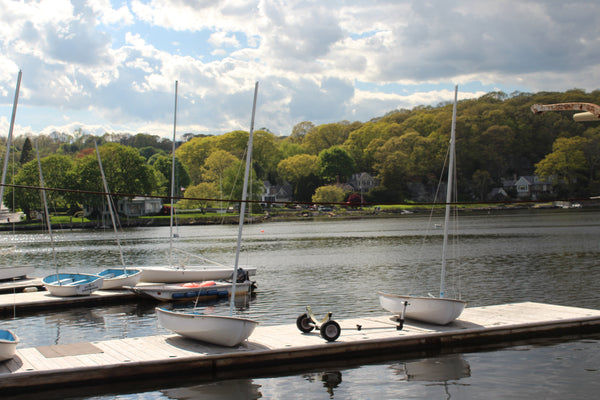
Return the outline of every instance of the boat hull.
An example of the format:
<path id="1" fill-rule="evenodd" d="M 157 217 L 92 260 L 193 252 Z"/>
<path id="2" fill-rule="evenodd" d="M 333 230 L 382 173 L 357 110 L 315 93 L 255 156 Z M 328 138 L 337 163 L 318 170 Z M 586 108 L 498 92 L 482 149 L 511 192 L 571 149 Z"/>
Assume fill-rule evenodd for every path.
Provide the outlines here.
<path id="1" fill-rule="evenodd" d="M 209 343 L 223 346 L 232 347 L 239 345 L 251 335 L 258 323 L 252 320 L 242 318 L 210 315 L 205 315 L 192 312 L 176 312 L 167 310 L 160 308 L 156 308 L 158 321 L 161 326 L 182 336 L 193 339 Z"/>
<path id="2" fill-rule="evenodd" d="M 388 294 L 380 292 L 378 294 L 381 306 L 386 310 L 395 314 L 401 315 L 404 310 L 404 302 L 408 302 L 403 317 L 420 321 L 437 325 L 446 325 L 452 322 L 459 317 L 466 306 L 466 302 L 461 300 L 441 298 Z"/>
<path id="3" fill-rule="evenodd" d="M 143 271 L 139 270 L 108 269 L 107 269 L 102 271 L 98 275 L 103 278 L 103 282 L 102 289 L 121 289 L 125 287 L 134 286 L 139 282 Z"/>
<path id="4" fill-rule="evenodd" d="M 13 358 L 16 352 L 16 347 L 19 342 L 19 338 L 10 330 L 0 330 L 0 361 L 8 360 Z"/>
<path id="5" fill-rule="evenodd" d="M 145 296 L 149 296 L 160 301 L 186 301 L 195 300 L 204 301 L 215 300 L 219 298 L 226 298 L 231 296 L 232 288 L 232 284 L 228 282 L 216 282 L 212 285 L 202 286 L 202 282 L 191 282 L 183 284 L 145 285 L 140 285 L 130 288 L 134 293 Z M 241 283 L 237 283 L 235 292 L 236 296 L 246 296 L 251 289 L 253 283 L 249 281 Z"/>
<path id="6" fill-rule="evenodd" d="M 103 278 L 97 275 L 85 274 L 78 274 L 62 273 L 60 274 L 56 274 L 45 277 L 42 281 L 47 290 L 53 295 L 61 297 L 82 296 L 89 295 L 95 291 L 101 289 L 103 284 Z"/>
<path id="7" fill-rule="evenodd" d="M 159 266 L 142 267 L 138 268 L 142 271 L 140 282 L 169 283 L 177 283 L 194 282 L 210 280 L 224 280 L 231 279 L 233 274 L 233 267 L 223 267 L 211 265 L 198 265 L 196 266 L 181 267 Z M 256 268 L 243 268 L 248 273 L 248 277 L 256 273 Z"/>

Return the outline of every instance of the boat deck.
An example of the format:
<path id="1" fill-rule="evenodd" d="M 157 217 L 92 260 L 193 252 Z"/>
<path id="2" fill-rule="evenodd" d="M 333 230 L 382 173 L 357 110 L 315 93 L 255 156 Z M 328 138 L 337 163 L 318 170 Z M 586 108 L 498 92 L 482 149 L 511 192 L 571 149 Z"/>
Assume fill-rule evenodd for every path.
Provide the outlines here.
<path id="1" fill-rule="evenodd" d="M 447 326 L 436 326 L 406 321 L 403 331 L 397 330 L 389 315 L 337 320 L 342 329 L 340 338 L 334 342 L 327 342 L 315 331 L 305 334 L 301 333 L 294 323 L 269 326 L 258 326 L 248 341 L 235 348 L 227 348 L 195 341 L 176 335 L 164 335 L 18 349 L 14 359 L 0 364 L 0 393 L 16 391 L 20 393 L 47 388 L 82 385 L 109 381 L 126 380 L 132 384 L 156 376 L 172 377 L 192 374 L 197 379 L 211 379 L 238 376 L 252 376 L 311 368 L 333 361 L 355 362 L 366 357 L 400 357 L 417 352 L 449 351 L 488 345 L 501 346 L 519 340 L 526 340 L 561 335 L 581 335 L 600 331 L 600 310 L 595 310 L 528 302 L 512 304 L 466 308 L 460 319 Z"/>

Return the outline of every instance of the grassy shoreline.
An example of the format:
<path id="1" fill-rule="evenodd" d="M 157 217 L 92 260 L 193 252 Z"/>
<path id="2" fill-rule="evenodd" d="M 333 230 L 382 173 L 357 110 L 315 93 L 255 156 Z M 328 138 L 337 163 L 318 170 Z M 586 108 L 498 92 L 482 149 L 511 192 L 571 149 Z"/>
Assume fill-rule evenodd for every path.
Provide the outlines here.
<path id="1" fill-rule="evenodd" d="M 246 219 L 255 223 L 264 223 L 282 221 L 359 219 L 366 218 L 393 218 L 429 215 L 432 211 L 434 215 L 443 214 L 445 206 L 441 205 L 433 208 L 422 206 L 391 206 L 371 207 L 360 209 L 337 208 L 330 212 L 301 209 L 289 209 L 283 208 L 271 209 L 259 214 L 254 214 Z M 481 214 L 502 213 L 529 210 L 551 210 L 568 212 L 574 209 L 564 209 L 547 204 L 533 206 L 525 204 L 503 205 L 498 206 L 476 205 L 460 206 L 458 211 L 462 214 Z M 194 212 L 177 214 L 177 225 L 196 225 L 237 224 L 239 220 L 239 215 L 235 213 L 224 214 Z M 105 229 L 111 227 L 110 219 L 100 220 L 90 220 L 86 218 L 72 217 L 65 215 L 52 215 L 51 220 L 53 229 Z M 170 222 L 170 215 L 162 216 L 128 217 L 122 217 L 120 221 L 121 227 L 146 227 L 169 226 Z M 0 223 L 0 231 L 35 231 L 46 230 L 46 224 L 39 221 Z M 598 205 L 591 205 L 580 210 L 598 210 Z"/>

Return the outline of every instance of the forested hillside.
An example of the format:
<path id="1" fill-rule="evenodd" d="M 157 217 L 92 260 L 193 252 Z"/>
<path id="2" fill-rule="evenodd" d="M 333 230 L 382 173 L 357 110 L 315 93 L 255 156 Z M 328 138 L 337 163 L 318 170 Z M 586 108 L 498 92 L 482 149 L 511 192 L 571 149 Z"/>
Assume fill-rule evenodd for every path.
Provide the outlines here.
<path id="1" fill-rule="evenodd" d="M 254 193 L 260 193 L 264 179 L 275 184 L 292 183 L 295 201 L 310 201 L 319 187 L 337 185 L 346 199 L 351 193 L 343 185 L 355 172 L 367 172 L 378 179 L 379 185 L 364 196 L 371 202 L 400 202 L 411 200 L 413 186 L 434 187 L 438 182 L 445 160 L 451 126 L 452 103 L 430 107 L 418 107 L 411 110 L 396 110 L 366 122 L 335 122 L 319 125 L 306 121 L 297 124 L 291 132 L 274 133 L 265 128 L 256 131 L 254 145 Z M 458 105 L 457 138 L 458 180 L 463 200 L 483 200 L 492 188 L 500 185 L 503 178 L 524 175 L 536 175 L 553 178 L 557 198 L 581 197 L 600 194 L 600 184 L 597 170 L 600 163 L 600 122 L 573 122 L 573 112 L 550 112 L 538 115 L 532 113 L 530 105 L 569 102 L 600 103 L 600 91 L 571 90 L 566 92 L 516 93 L 509 95 L 499 92 L 489 93 L 477 99 L 459 101 Z M 47 186 L 52 187 L 103 191 L 93 148 L 94 141 L 99 142 L 109 185 L 115 193 L 168 195 L 171 177 L 171 140 L 141 133 L 134 135 L 108 133 L 99 138 L 78 131 L 71 134 L 56 132 L 49 136 L 17 138 L 13 144 L 14 167 L 6 181 L 18 185 L 35 185 L 37 177 L 32 142 L 37 141 L 40 149 Z M 238 198 L 237 179 L 248 136 L 243 130 L 216 136 L 184 135 L 188 141 L 179 144 L 176 151 L 178 187 L 185 189 L 185 197 L 207 199 Z M 26 210 L 39 201 L 28 189 L 5 190 L 5 204 Z M 56 194 L 53 198 L 58 205 L 75 208 L 85 201 L 85 196 L 73 194 Z M 211 200 L 182 202 L 181 206 L 195 207 L 210 205 Z"/>

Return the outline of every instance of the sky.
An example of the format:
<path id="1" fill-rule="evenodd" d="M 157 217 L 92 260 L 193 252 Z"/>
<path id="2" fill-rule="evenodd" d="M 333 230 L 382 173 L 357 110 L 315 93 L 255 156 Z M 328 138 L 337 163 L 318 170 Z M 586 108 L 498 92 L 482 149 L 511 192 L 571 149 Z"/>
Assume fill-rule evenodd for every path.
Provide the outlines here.
<path id="1" fill-rule="evenodd" d="M 600 88 L 600 1 L 509 0 L 340 0 L 336 1 L 288 0 L 140 0 L 122 1 L 100 0 L 0 0 L 0 135 L 8 135 L 19 69 L 23 72 L 13 135 L 49 134 L 55 131 L 69 134 L 146 133 L 172 139 L 174 120 L 175 85 L 178 81 L 177 134 L 221 134 L 240 129 L 249 131 L 255 82 L 259 82 L 255 129 L 265 128 L 277 135 L 288 136 L 296 124 L 307 120 L 316 125 L 342 121 L 367 121 L 397 109 L 409 109 L 452 101 L 455 84 L 459 86 L 459 99 L 476 98 L 493 91 L 514 92 L 564 91 L 575 88 L 588 92 Z"/>

